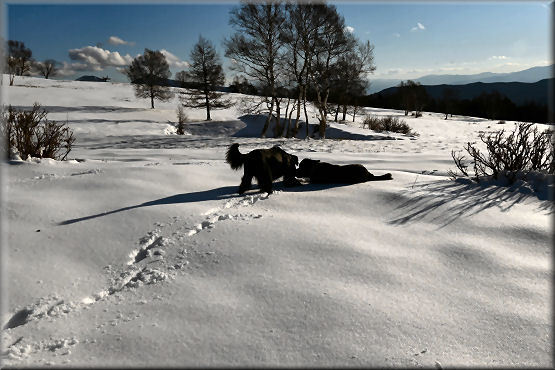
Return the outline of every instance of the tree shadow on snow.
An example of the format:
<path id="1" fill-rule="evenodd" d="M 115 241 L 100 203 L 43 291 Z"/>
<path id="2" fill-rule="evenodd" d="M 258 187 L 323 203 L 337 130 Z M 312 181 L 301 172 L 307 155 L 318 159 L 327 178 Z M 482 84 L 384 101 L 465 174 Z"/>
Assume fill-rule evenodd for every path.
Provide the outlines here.
<path id="1" fill-rule="evenodd" d="M 124 207 L 110 211 L 105 212 L 73 219 L 66 220 L 58 223 L 58 226 L 68 225 L 83 221 L 89 220 L 104 216 L 139 208 L 154 206 L 176 204 L 190 203 L 214 200 L 221 200 L 235 198 L 255 194 L 261 192 L 255 184 L 253 188 L 244 194 L 237 194 L 238 186 L 228 186 L 202 191 L 188 193 L 178 194 L 146 202 L 131 206 Z M 274 191 L 298 192 L 317 191 L 323 190 L 335 187 L 345 186 L 349 184 L 308 184 L 295 187 L 284 187 L 283 181 L 275 182 L 273 187 Z"/>
<path id="2" fill-rule="evenodd" d="M 461 217 L 475 215 L 489 208 L 497 207 L 503 212 L 507 212 L 515 205 L 530 200 L 539 200 L 538 211 L 552 214 L 555 209 L 555 204 L 549 195 L 531 193 L 508 187 L 463 181 L 441 180 L 428 183 L 419 184 L 408 189 L 402 195 L 407 199 L 396 207 L 395 211 L 398 215 L 388 223 L 395 225 L 402 225 L 423 220 L 438 224 L 440 228 L 445 227 Z"/>
<path id="3" fill-rule="evenodd" d="M 361 134 L 349 132 L 336 127 L 326 127 L 326 139 L 353 140 L 363 141 L 386 140 L 399 140 L 393 136 L 376 135 L 371 133 L 369 130 L 367 134 Z M 238 118 L 243 122 L 245 126 L 232 135 L 235 137 L 252 137 L 259 138 L 261 133 L 262 128 L 267 118 L 267 115 L 255 114 L 247 114 Z M 295 137 L 299 139 L 306 139 L 306 124 L 304 120 L 299 120 L 299 130 Z M 271 120 L 266 133 L 266 138 L 274 138 L 276 119 Z M 287 130 L 287 119 L 281 117 L 280 121 L 282 128 L 279 137 L 285 137 Z M 314 123 L 309 123 L 309 136 L 318 131 L 318 124 Z M 296 121 L 292 118 L 292 125 Z"/>
<path id="4" fill-rule="evenodd" d="M 60 106 L 44 105 L 40 107 L 44 109 L 49 113 L 67 113 L 71 112 L 88 113 L 106 113 L 119 112 L 117 113 L 126 112 L 134 112 L 149 111 L 149 108 L 128 107 L 112 106 L 76 106 L 72 107 L 66 106 Z M 31 110 L 32 106 L 17 105 L 13 107 L 22 110 Z"/>

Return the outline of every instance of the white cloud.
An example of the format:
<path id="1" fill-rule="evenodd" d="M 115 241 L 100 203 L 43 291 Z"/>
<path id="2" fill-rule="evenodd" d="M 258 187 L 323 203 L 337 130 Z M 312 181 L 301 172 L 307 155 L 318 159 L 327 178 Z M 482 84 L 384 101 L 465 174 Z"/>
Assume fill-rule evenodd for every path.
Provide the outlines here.
<path id="1" fill-rule="evenodd" d="M 350 26 L 347 26 L 343 29 L 346 29 L 344 30 L 352 34 L 352 32 L 353 34 L 355 30 L 354 28 Z"/>
<path id="2" fill-rule="evenodd" d="M 187 68 L 189 67 L 189 63 L 185 61 L 181 61 L 178 57 L 168 51 L 164 49 L 160 50 L 160 51 L 165 57 L 170 67 L 183 68 Z"/>
<path id="3" fill-rule="evenodd" d="M 400 38 L 402 36 L 398 33 L 393 33 L 393 36 L 397 38 Z"/>
<path id="4" fill-rule="evenodd" d="M 110 36 L 108 40 L 109 43 L 113 45 L 133 45 L 136 43 L 132 42 L 126 41 L 116 36 Z"/>
<path id="5" fill-rule="evenodd" d="M 79 72 L 88 71 L 100 71 L 104 69 L 101 66 L 97 65 L 91 65 L 84 63 L 74 62 L 76 63 L 68 63 L 64 61 L 57 71 L 57 75 L 61 77 L 65 77 L 73 75 Z"/>
<path id="6" fill-rule="evenodd" d="M 509 58 L 506 56 L 493 56 L 488 59 L 490 60 L 505 60 Z"/>
<path id="7" fill-rule="evenodd" d="M 113 52 L 94 46 L 87 46 L 79 49 L 69 49 L 69 55 L 70 59 L 86 65 L 88 70 L 101 70 L 107 67 L 113 66 L 114 67 L 119 67 L 128 65 L 132 62 L 133 58 L 128 54 L 122 56 L 119 52 Z"/>
<path id="8" fill-rule="evenodd" d="M 422 23 L 418 22 L 417 21 L 417 25 L 411 29 L 411 32 L 415 32 L 421 30 L 425 30 L 426 28 Z"/>

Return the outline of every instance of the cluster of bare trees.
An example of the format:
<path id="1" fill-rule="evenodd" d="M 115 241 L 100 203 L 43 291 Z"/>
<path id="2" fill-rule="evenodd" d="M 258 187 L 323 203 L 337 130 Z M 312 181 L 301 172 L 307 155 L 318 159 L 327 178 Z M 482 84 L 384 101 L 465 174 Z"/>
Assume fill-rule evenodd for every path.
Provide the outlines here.
<path id="1" fill-rule="evenodd" d="M 398 87 L 398 93 L 400 100 L 402 106 L 405 112 L 405 116 L 407 116 L 409 112 L 413 111 L 416 118 L 421 117 L 423 108 L 428 98 L 427 93 L 425 89 L 419 82 L 415 82 L 409 79 L 408 81 L 400 83 Z"/>
<path id="2" fill-rule="evenodd" d="M 339 104 L 345 108 L 357 95 L 363 93 L 366 87 L 366 75 L 376 69 L 373 62 L 373 46 L 369 43 L 361 43 L 347 30 L 344 19 L 337 11 L 335 6 L 319 2 L 288 3 L 274 1 L 262 3 L 244 3 L 231 12 L 230 24 L 238 31 L 225 41 L 226 56 L 232 59 L 235 69 L 255 82 L 264 97 L 261 102 L 267 106 L 268 115 L 261 136 L 265 136 L 272 118 L 276 121 L 276 133 L 279 135 L 285 131 L 285 136 L 295 136 L 299 129 L 301 112 L 304 108 L 307 136 L 308 136 L 308 115 L 306 111 L 306 103 L 310 94 L 318 111 L 319 129 L 319 137 L 325 138 L 330 94 L 334 94 Z M 293 108 L 285 118 L 287 127 L 282 131 L 280 107 L 284 96 L 288 97 L 294 96 Z M 295 110 L 296 116 L 293 122 L 292 115 Z M 283 92 L 294 92 L 289 94 Z"/>
<path id="3" fill-rule="evenodd" d="M 264 138 L 273 119 L 275 123 L 274 135 L 292 137 L 300 131 L 301 115 L 303 109 L 307 138 L 310 134 L 308 127 L 307 101 L 313 102 L 317 112 L 319 138 L 325 138 L 328 115 L 335 108 L 336 119 L 342 107 L 344 120 L 348 106 L 357 105 L 357 97 L 363 95 L 367 87 L 367 75 L 375 70 L 372 44 L 360 42 L 346 26 L 344 18 L 338 13 L 335 6 L 321 2 L 286 2 L 278 0 L 262 2 L 246 1 L 231 11 L 229 22 L 237 31 L 224 41 L 225 56 L 231 59 L 232 69 L 239 73 L 235 81 L 236 88 L 251 92 L 255 89 L 260 98 L 254 104 L 254 111 L 268 113 L 261 134 Z M 212 109 L 229 107 L 230 103 L 218 89 L 226 83 L 220 58 L 211 42 L 200 36 L 190 55 L 191 63 L 188 71 L 179 71 L 175 77 L 182 87 L 190 87 L 180 95 L 181 104 L 186 107 L 205 108 L 208 121 Z M 145 49 L 144 54 L 136 57 L 124 72 L 135 87 L 136 97 L 149 98 L 153 109 L 155 100 L 167 101 L 174 96 L 169 81 L 171 74 L 168 63 L 162 52 Z M 20 42 L 10 40 L 7 65 L 10 76 L 26 74 L 33 67 L 46 78 L 55 75 L 57 62 L 50 59 L 40 63 L 31 61 L 31 51 Z M 282 108 L 286 113 L 282 119 Z"/>
<path id="4" fill-rule="evenodd" d="M 367 86 L 367 75 L 375 70 L 372 45 L 368 42 L 362 43 L 347 29 L 344 19 L 337 11 L 335 6 L 319 2 L 309 3 L 287 3 L 280 1 L 244 2 L 230 12 L 230 23 L 237 31 L 224 41 L 225 56 L 231 59 L 232 69 L 239 73 L 234 83 L 235 88 L 250 91 L 255 88 L 260 98 L 250 106 L 251 111 L 268 113 L 260 136 L 265 136 L 272 120 L 275 120 L 274 136 L 294 136 L 299 132 L 301 113 L 303 109 L 307 135 L 309 137 L 306 104 L 310 99 L 317 108 L 319 138 L 325 138 L 327 117 L 330 112 L 329 100 L 331 95 L 337 105 L 337 113 L 342 106 L 344 119 L 348 105 L 354 105 L 357 97 L 363 95 Z M 181 102 L 185 107 L 205 108 L 209 121 L 211 109 L 225 108 L 231 104 L 216 90 L 226 82 L 221 61 L 212 43 L 201 36 L 190 54 L 191 62 L 189 70 L 176 73 L 176 79 L 182 87 L 193 88 L 181 94 Z M 169 90 L 161 80 L 168 80 L 169 68 L 161 53 L 156 62 L 160 64 L 159 72 L 153 67 L 138 68 L 143 58 L 152 51 L 145 50 L 145 55 L 137 57 L 126 71 L 131 82 L 136 84 L 137 96 L 145 97 L 150 96 L 153 108 L 155 99 L 165 100 L 171 96 Z M 285 104 L 285 115 L 282 119 L 282 109 Z"/>
<path id="5" fill-rule="evenodd" d="M 7 43 L 7 50 L 5 64 L 5 71 L 9 76 L 10 86 L 12 86 L 14 82 L 15 76 L 24 76 L 36 73 L 46 78 L 47 79 L 52 76 L 55 76 L 58 71 L 59 62 L 52 59 L 47 59 L 43 61 L 37 61 L 32 58 L 32 51 L 26 47 L 24 43 L 20 41 L 9 40 Z"/>

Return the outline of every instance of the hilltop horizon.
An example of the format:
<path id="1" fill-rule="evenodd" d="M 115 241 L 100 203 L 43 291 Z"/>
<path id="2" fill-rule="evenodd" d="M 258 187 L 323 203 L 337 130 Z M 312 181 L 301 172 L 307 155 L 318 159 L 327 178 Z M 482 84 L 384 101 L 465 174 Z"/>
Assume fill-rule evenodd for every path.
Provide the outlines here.
<path id="1" fill-rule="evenodd" d="M 392 79 L 403 80 L 420 78 L 432 74 L 455 73 L 465 75 L 484 73 L 510 73 L 532 67 L 549 65 L 553 63 L 549 45 L 550 7 L 548 2 L 517 3 L 473 3 L 469 4 L 433 3 L 429 4 L 375 3 L 351 3 L 336 1 L 335 5 L 339 14 L 344 17 L 347 31 L 363 42 L 369 41 L 373 45 L 376 71 L 368 76 L 370 80 Z M 231 81 L 236 73 L 232 68 L 232 60 L 225 57 L 224 40 L 235 31 L 229 23 L 230 13 L 240 2 L 226 2 L 218 4 L 201 4 L 179 3 L 158 5 L 138 4 L 107 5 L 73 4 L 7 4 L 5 8 L 7 14 L 4 40 L 19 40 L 32 50 L 35 60 L 53 59 L 60 62 L 60 77 L 74 79 L 82 75 L 99 74 L 119 83 L 128 80 L 120 71 L 147 48 L 161 51 L 166 57 L 173 75 L 189 66 L 190 51 L 200 35 L 213 42 L 223 61 L 227 81 Z M 35 29 L 45 30 L 38 34 Z"/>

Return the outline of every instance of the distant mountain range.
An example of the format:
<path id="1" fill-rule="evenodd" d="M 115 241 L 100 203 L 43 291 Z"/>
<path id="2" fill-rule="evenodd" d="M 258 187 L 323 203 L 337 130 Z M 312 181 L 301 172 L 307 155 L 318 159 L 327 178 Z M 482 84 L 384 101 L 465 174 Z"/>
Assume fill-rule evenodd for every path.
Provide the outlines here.
<path id="1" fill-rule="evenodd" d="M 478 74 L 466 75 L 428 75 L 411 80 L 419 82 L 423 85 L 462 85 L 480 82 L 485 83 L 508 82 L 514 82 L 533 83 L 545 79 L 554 78 L 553 71 L 555 65 L 543 66 L 533 67 L 525 70 L 509 73 L 497 73 L 487 72 Z M 370 94 L 375 93 L 391 87 L 399 85 L 400 82 L 407 80 L 395 79 L 375 79 L 370 81 L 370 87 L 367 92 Z"/>
<path id="2" fill-rule="evenodd" d="M 541 104 L 548 104 L 548 94 L 550 86 L 554 86 L 555 80 L 551 78 L 541 80 L 533 83 L 519 82 L 500 82 L 488 83 L 478 82 L 461 85 L 449 85 L 445 84 L 439 85 L 423 85 L 429 96 L 435 99 L 442 99 L 443 91 L 447 88 L 454 90 L 459 100 L 470 99 L 478 96 L 483 93 L 489 93 L 497 90 L 500 94 L 504 95 L 517 105 L 521 105 L 531 101 Z M 385 96 L 393 94 L 397 91 L 398 87 L 391 87 L 381 91 L 375 95 L 379 94 Z"/>

